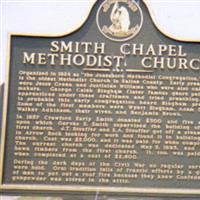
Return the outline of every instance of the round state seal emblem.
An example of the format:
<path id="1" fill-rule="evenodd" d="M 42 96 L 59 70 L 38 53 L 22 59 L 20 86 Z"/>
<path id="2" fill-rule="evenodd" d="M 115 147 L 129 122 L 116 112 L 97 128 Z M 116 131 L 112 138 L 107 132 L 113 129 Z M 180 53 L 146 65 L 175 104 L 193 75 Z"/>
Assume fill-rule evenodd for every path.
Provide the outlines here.
<path id="1" fill-rule="evenodd" d="M 105 0 L 100 6 L 98 10 L 96 18 L 97 22 L 97 25 L 101 33 L 106 37 L 112 40 L 117 41 L 125 41 L 130 39 L 136 36 L 139 32 L 142 26 L 143 22 L 143 16 L 141 8 L 138 5 L 134 0 Z"/>

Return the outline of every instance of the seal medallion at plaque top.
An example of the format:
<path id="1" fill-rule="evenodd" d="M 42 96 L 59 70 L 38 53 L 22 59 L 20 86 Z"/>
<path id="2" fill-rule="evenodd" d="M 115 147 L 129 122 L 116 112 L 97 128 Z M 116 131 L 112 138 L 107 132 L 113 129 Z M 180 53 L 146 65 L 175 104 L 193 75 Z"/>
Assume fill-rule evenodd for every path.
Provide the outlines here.
<path id="1" fill-rule="evenodd" d="M 101 5 L 97 13 L 97 17 L 96 18 L 98 27 L 101 33 L 106 37 L 114 41 L 125 41 L 130 39 L 136 36 L 139 32 L 142 26 L 143 22 L 143 16 L 142 11 L 138 4 L 133 0 L 105 0 Z"/>

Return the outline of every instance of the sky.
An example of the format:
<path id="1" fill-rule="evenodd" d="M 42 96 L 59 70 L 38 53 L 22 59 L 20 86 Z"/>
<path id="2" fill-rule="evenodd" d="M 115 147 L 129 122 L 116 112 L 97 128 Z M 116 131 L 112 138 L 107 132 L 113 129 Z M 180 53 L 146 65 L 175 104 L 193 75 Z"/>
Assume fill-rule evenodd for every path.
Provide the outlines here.
<path id="1" fill-rule="evenodd" d="M 0 40 L 1 48 L 0 60 L 1 64 L 0 73 L 0 84 L 5 81 L 6 73 L 6 64 L 8 49 L 8 39 L 9 33 L 30 34 L 43 35 L 47 34 L 50 35 L 62 35 L 74 29 L 82 23 L 86 19 L 91 8 L 95 1 L 96 0 L 18 0 L 0 0 L 1 4 L 1 18 L 1 35 Z M 147 5 L 153 21 L 160 30 L 162 32 L 176 39 L 184 41 L 200 41 L 200 28 L 199 24 L 200 14 L 200 0 L 144 0 Z"/>

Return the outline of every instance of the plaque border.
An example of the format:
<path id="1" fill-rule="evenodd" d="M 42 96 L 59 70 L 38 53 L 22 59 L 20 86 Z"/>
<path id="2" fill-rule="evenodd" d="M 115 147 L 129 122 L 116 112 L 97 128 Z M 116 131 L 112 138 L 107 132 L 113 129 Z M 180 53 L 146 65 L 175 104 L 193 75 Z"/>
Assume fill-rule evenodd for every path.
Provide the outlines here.
<path id="1" fill-rule="evenodd" d="M 176 188 L 175 189 L 169 188 L 154 188 L 136 187 L 100 186 L 94 186 L 68 185 L 55 185 L 33 184 L 4 184 L 3 181 L 4 162 L 5 158 L 6 136 L 7 113 L 8 109 L 8 99 L 10 75 L 11 48 L 12 44 L 11 45 L 11 40 L 13 36 L 35 37 L 47 38 L 52 37 L 50 38 L 63 37 L 72 34 L 79 29 L 85 24 L 98 0 L 95 0 L 89 9 L 88 13 L 80 23 L 74 28 L 63 34 L 54 35 L 50 34 L 33 34 L 13 33 L 9 33 L 8 36 L 7 50 L 6 67 L 7 67 L 6 72 L 5 85 L 3 101 L 3 109 L 1 133 L 0 138 L 1 136 L 0 145 L 0 192 L 12 191 L 17 190 L 22 192 L 24 191 L 47 192 L 101 192 L 114 193 L 119 194 L 117 193 L 138 194 L 143 194 L 147 195 L 148 194 L 170 196 L 174 195 L 178 196 L 183 195 L 189 196 L 187 195 L 200 195 L 200 189 Z M 192 40 L 188 38 L 176 38 L 170 34 L 163 31 L 159 24 L 156 20 L 153 10 L 148 5 L 149 0 L 142 0 L 149 13 L 148 13 L 153 23 L 159 32 L 167 37 L 176 41 L 183 42 L 188 42 L 199 43 L 200 40 Z"/>
<path id="2" fill-rule="evenodd" d="M 0 185 L 0 189 L 7 190 L 7 191 L 14 190 L 26 191 L 45 192 L 96 192 L 113 193 L 117 194 L 122 193 L 127 193 L 127 195 L 134 194 L 157 195 L 155 196 L 161 195 L 165 195 L 172 196 L 174 195 L 179 196 L 186 195 L 188 198 L 188 194 L 193 196 L 198 195 L 199 197 L 200 191 L 199 189 L 194 189 L 182 188 L 178 189 L 162 188 L 141 188 L 137 187 L 133 188 L 129 187 L 123 187 L 95 186 L 91 186 L 71 185 L 66 186 L 64 185 L 45 185 L 33 184 L 2 184 L 4 185 Z"/>

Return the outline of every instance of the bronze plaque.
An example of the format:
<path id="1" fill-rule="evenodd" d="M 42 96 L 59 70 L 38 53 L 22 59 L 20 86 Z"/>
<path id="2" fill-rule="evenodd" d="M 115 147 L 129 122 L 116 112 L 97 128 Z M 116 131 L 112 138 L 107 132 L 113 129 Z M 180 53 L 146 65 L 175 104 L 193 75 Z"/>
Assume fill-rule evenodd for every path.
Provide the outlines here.
<path id="1" fill-rule="evenodd" d="M 101 192 L 178 195 L 182 194 L 193 195 L 200 194 L 200 71 L 200 43 L 177 41 L 161 33 L 154 25 L 145 4 L 130 0 L 106 0 L 97 2 L 92 9 L 87 19 L 77 30 L 62 36 L 54 37 L 19 35 L 11 35 L 10 40 L 9 76 L 6 84 L 5 93 L 1 145 L 0 188 L 4 191 L 53 191 L 61 192 L 74 191 Z"/>

